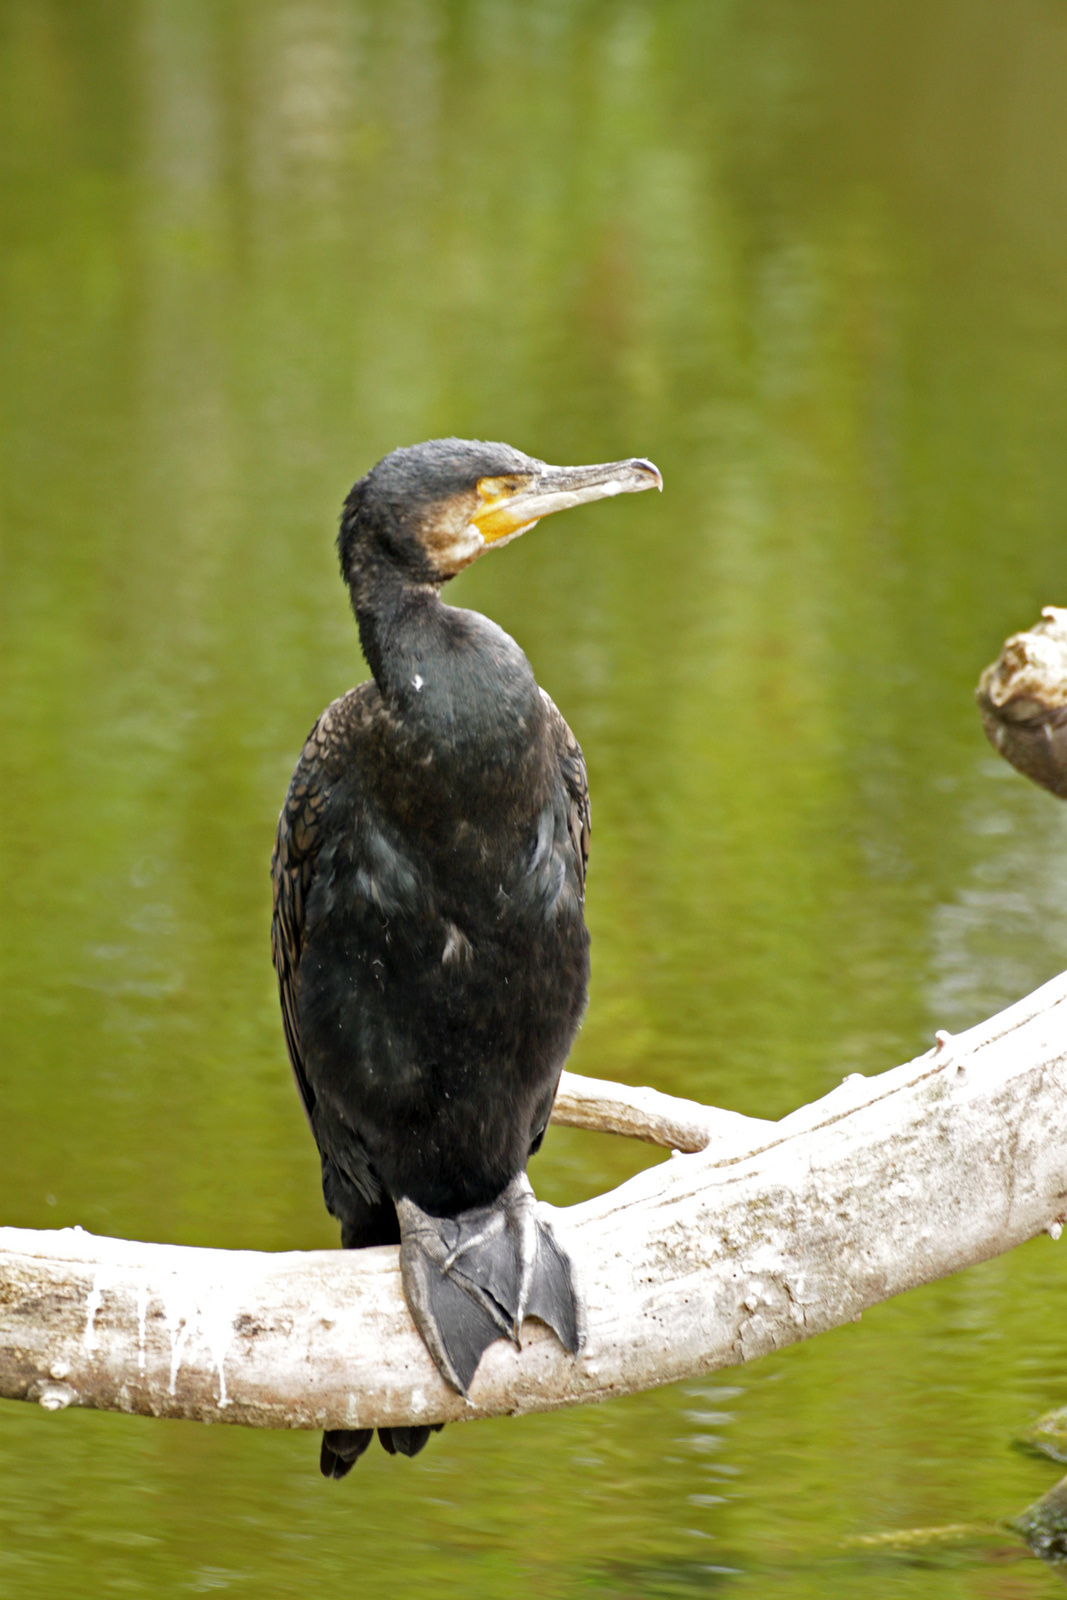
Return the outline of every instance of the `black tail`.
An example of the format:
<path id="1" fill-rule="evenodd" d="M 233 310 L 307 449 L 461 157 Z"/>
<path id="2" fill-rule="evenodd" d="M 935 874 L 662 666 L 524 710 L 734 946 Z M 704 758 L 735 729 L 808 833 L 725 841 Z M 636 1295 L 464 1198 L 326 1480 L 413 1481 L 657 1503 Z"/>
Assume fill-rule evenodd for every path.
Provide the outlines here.
<path id="1" fill-rule="evenodd" d="M 344 1478 L 368 1447 L 373 1436 L 374 1429 L 327 1430 L 323 1433 L 320 1457 L 320 1470 L 325 1477 L 337 1480 Z M 443 1423 L 429 1426 L 382 1428 L 378 1430 L 381 1446 L 391 1455 L 415 1456 L 423 1449 L 432 1433 L 442 1431 Z"/>
<path id="2" fill-rule="evenodd" d="M 400 1242 L 400 1233 L 393 1202 L 384 1193 L 377 1202 L 370 1201 L 340 1175 L 332 1163 L 322 1157 L 323 1188 L 328 1210 L 342 1222 L 342 1246 L 348 1249 Z M 330 1429 L 323 1433 L 320 1457 L 320 1470 L 325 1477 L 337 1480 L 344 1478 L 370 1445 L 374 1429 Z M 424 1448 L 432 1432 L 440 1431 L 443 1424 L 432 1426 L 382 1428 L 378 1430 L 380 1442 L 388 1454 L 414 1457 Z"/>
<path id="3" fill-rule="evenodd" d="M 346 1476 L 358 1459 L 368 1447 L 374 1434 L 372 1429 L 328 1430 L 322 1436 L 320 1459 L 320 1470 L 325 1477 L 339 1480 Z"/>

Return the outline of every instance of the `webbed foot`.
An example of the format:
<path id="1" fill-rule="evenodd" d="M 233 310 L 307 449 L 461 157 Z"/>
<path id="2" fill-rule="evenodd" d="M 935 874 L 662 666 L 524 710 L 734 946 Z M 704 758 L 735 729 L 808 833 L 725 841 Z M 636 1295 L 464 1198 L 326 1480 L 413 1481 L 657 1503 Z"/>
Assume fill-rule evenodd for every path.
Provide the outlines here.
<path id="1" fill-rule="evenodd" d="M 525 1172 L 518 1174 L 494 1202 L 447 1217 L 432 1217 L 407 1198 L 396 1204 L 401 1233 L 401 1269 L 405 1299 L 427 1347 L 445 1380 L 465 1397 L 484 1350 L 499 1337 L 507 1338 L 517 1345 L 525 1316 L 533 1316 L 551 1326 L 568 1352 L 577 1355 L 585 1336 L 570 1260 L 539 1213 L 537 1203 Z"/>

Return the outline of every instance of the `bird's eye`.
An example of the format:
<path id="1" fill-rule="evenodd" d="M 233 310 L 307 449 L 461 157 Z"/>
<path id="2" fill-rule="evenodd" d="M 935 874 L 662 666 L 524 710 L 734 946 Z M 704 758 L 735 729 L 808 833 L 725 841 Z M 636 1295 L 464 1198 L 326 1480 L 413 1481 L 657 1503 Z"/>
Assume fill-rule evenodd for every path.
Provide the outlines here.
<path id="1" fill-rule="evenodd" d="M 486 477 L 479 480 L 477 486 L 483 505 L 491 505 L 500 500 L 516 494 L 521 488 L 525 480 L 517 474 L 497 477 Z"/>

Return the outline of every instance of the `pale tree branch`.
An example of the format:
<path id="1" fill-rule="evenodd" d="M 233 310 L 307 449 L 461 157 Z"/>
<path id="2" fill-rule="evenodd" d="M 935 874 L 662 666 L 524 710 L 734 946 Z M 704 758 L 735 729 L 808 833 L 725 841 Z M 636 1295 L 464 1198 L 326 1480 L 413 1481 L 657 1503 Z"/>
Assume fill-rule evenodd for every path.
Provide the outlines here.
<path id="1" fill-rule="evenodd" d="M 592 1201 L 550 1214 L 576 1264 L 587 1308 L 589 1338 L 575 1361 L 540 1324 L 528 1323 L 521 1353 L 501 1341 L 486 1352 L 466 1404 L 443 1384 L 407 1315 L 394 1248 L 278 1254 L 197 1249 L 99 1238 L 80 1231 L 0 1230 L 0 1394 L 8 1398 L 274 1427 L 395 1425 L 544 1410 L 620 1395 L 727 1367 L 855 1318 L 868 1306 L 1011 1248 L 1045 1230 L 1058 1235 L 1067 1207 L 1067 974 L 985 1023 L 876 1078 L 849 1077 L 831 1094 L 776 1123 L 711 1114 L 722 1135 L 706 1150 L 666 1161 Z M 605 1120 L 617 1127 L 627 1090 L 604 1085 Z M 662 1107 L 638 1091 L 633 1115 L 649 1130 Z M 668 1115 L 692 1130 L 706 1109 L 674 1101 Z M 589 1125 L 593 1096 L 586 1079 L 572 1098 Z"/>
<path id="2" fill-rule="evenodd" d="M 627 1136 L 684 1153 L 731 1148 L 760 1137 L 764 1131 L 775 1128 L 776 1124 L 661 1093 L 647 1087 L 634 1087 L 563 1072 L 551 1118 L 553 1124 Z"/>
<path id="3" fill-rule="evenodd" d="M 396 1248 L 276 1254 L 186 1248 L 95 1237 L 77 1229 L 43 1232 L 0 1227 L 0 1396 L 60 1409 L 68 1405 L 270 1427 L 384 1426 L 546 1410 L 625 1394 L 728 1367 L 856 1318 L 869 1306 L 1012 1248 L 1044 1231 L 1058 1239 L 1067 1213 L 1067 974 L 955 1039 L 941 1032 L 929 1053 L 872 1079 L 852 1074 L 827 1096 L 775 1124 L 661 1094 L 564 1074 L 553 1119 L 558 1123 L 639 1137 L 684 1152 L 595 1199 L 550 1215 L 578 1270 L 589 1332 L 581 1357 L 572 1361 L 547 1328 L 528 1322 L 521 1352 L 498 1342 L 484 1356 L 466 1404 L 443 1384 L 412 1324 L 402 1296 Z M 989 736 L 1006 758 L 1057 794 L 1067 794 L 1067 613 L 1051 610 L 1030 634 L 1015 636 L 981 680 L 979 702 Z"/>

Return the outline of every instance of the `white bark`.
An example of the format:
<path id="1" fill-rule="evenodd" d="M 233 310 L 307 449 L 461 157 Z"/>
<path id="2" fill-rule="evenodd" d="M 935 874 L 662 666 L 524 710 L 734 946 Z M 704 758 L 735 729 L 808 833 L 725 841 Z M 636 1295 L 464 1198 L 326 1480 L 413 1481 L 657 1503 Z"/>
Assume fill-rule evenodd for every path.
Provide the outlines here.
<path id="1" fill-rule="evenodd" d="M 859 1316 L 870 1305 L 1008 1249 L 1046 1229 L 1057 1238 L 1067 1209 L 1067 980 L 1067 974 L 955 1040 L 943 1034 L 928 1055 L 869 1080 L 854 1075 L 823 1099 L 771 1124 L 587 1079 L 565 1079 L 559 1121 L 603 1126 L 707 1148 L 648 1169 L 608 1194 L 551 1216 L 576 1264 L 587 1306 L 588 1340 L 580 1359 L 568 1358 L 548 1329 L 528 1323 L 520 1354 L 501 1341 L 486 1352 L 466 1405 L 442 1383 L 414 1329 L 402 1298 L 396 1249 L 265 1254 L 133 1243 L 81 1233 L 0 1229 L 0 1395 L 58 1409 L 66 1404 L 275 1427 L 390 1425 L 543 1410 L 620 1395 L 739 1363 Z"/>

